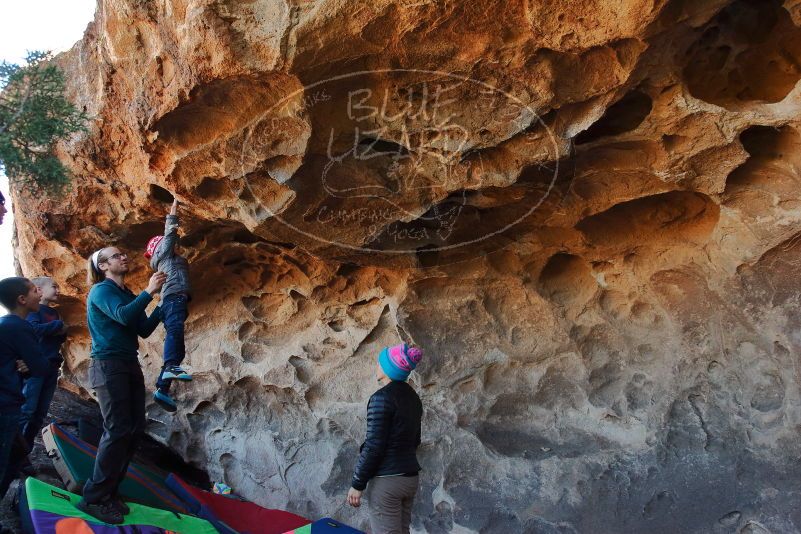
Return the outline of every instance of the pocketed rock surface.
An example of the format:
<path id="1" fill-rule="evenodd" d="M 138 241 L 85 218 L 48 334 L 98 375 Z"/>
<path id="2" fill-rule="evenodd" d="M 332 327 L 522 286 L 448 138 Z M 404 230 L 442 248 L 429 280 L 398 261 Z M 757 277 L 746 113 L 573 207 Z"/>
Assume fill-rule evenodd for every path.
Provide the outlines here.
<path id="1" fill-rule="evenodd" d="M 364 428 L 365 402 L 375 388 L 374 361 L 381 346 L 407 340 L 427 351 L 412 380 L 426 407 L 419 455 L 423 469 L 412 528 L 429 532 L 792 532 L 801 530 L 801 396 L 798 271 L 801 260 L 801 4 L 794 0 L 436 1 L 373 2 L 176 0 L 169 2 L 101 0 L 82 41 L 57 59 L 68 75 L 70 97 L 93 117 L 88 131 L 58 145 L 59 156 L 74 174 L 74 185 L 63 200 L 13 192 L 21 271 L 55 276 L 66 295 L 61 307 L 72 328 L 67 369 L 73 385 L 87 389 L 89 340 L 85 325 L 85 258 L 102 245 L 115 244 L 136 259 L 129 286 L 143 289 L 150 271 L 141 255 L 148 238 L 161 231 L 173 195 L 181 201 L 182 249 L 191 262 L 194 291 L 187 328 L 188 360 L 196 380 L 173 387 L 181 409 L 173 416 L 149 404 L 149 433 L 258 504 L 367 527 L 367 511 L 343 505 Z M 160 365 L 163 328 L 141 344 L 141 360 L 151 385 Z"/>

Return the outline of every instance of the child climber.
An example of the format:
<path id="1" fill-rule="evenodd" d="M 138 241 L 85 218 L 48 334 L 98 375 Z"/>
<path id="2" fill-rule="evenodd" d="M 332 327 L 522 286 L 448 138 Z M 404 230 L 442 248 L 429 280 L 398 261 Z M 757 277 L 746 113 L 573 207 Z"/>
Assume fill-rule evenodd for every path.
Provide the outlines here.
<path id="1" fill-rule="evenodd" d="M 179 222 L 177 214 L 178 201 L 175 199 L 170 212 L 166 217 L 165 232 L 163 236 L 156 236 L 150 239 L 147 245 L 145 255 L 154 271 L 160 271 L 168 275 L 161 292 L 161 313 L 166 332 L 163 357 L 164 363 L 157 381 L 154 401 L 169 412 L 174 412 L 178 409 L 175 400 L 170 396 L 169 391 L 173 380 L 191 381 L 193 377 L 180 366 L 185 357 L 184 325 L 187 318 L 188 310 L 187 304 L 190 297 L 188 262 L 184 257 L 176 253 L 177 233 Z"/>

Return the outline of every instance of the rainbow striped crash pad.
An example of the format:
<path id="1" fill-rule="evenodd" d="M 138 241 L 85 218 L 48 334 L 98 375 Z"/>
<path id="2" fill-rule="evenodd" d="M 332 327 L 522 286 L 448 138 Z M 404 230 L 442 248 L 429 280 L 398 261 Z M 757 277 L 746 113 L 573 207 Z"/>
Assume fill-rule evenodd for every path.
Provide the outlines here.
<path id="1" fill-rule="evenodd" d="M 78 495 L 65 491 L 29 476 L 25 482 L 24 491 L 20 500 L 20 513 L 27 531 L 33 534 L 216 534 L 216 529 L 208 522 L 202 519 L 190 516 L 130 503 L 131 513 L 126 515 L 123 525 L 107 525 L 78 510 L 74 505 L 81 499 Z"/>
<path id="2" fill-rule="evenodd" d="M 363 532 L 330 518 L 324 518 L 310 524 L 288 531 L 283 534 L 364 534 Z"/>
<path id="3" fill-rule="evenodd" d="M 45 427 L 42 432 L 43 441 L 48 455 L 52 460 L 59 475 L 69 491 L 79 492 L 92 473 L 97 449 L 53 423 Z M 167 488 L 165 481 L 166 475 L 131 461 L 125 478 L 119 487 L 119 494 L 127 501 L 134 501 L 147 506 L 184 514 L 190 513 L 186 504 Z"/>

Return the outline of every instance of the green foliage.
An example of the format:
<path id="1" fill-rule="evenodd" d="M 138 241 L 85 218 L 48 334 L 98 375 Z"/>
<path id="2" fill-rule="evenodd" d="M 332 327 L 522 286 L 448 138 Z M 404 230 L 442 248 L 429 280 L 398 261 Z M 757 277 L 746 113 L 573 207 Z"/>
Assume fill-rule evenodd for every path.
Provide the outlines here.
<path id="1" fill-rule="evenodd" d="M 53 150 L 55 143 L 75 132 L 84 131 L 88 117 L 64 97 L 64 77 L 62 71 L 49 61 L 52 56 L 47 52 L 29 52 L 24 66 L 5 62 L 0 63 L 0 170 L 4 171 L 11 181 L 31 190 L 55 194 L 61 193 L 70 181 L 69 172 L 54 155 Z"/>

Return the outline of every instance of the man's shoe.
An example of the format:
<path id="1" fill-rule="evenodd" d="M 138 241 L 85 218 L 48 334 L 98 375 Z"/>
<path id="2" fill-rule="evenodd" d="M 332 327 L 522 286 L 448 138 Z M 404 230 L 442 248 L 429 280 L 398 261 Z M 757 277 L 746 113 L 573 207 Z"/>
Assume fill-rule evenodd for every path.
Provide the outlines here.
<path id="1" fill-rule="evenodd" d="M 130 514 L 130 507 L 118 496 L 114 496 L 111 500 L 114 505 L 120 512 L 123 516 Z"/>
<path id="2" fill-rule="evenodd" d="M 82 498 L 76 505 L 77 509 L 107 524 L 121 524 L 124 520 L 122 513 L 117 508 L 112 500 L 108 499 L 99 503 L 89 504 Z"/>
<path id="3" fill-rule="evenodd" d="M 162 379 L 167 380 L 175 379 L 185 381 L 192 381 L 192 375 L 188 373 L 179 366 L 171 366 L 166 368 L 162 374 Z"/>
<path id="4" fill-rule="evenodd" d="M 173 398 L 168 394 L 160 389 L 156 389 L 154 393 L 154 401 L 160 406 L 164 409 L 169 412 L 173 412 L 177 411 L 177 405 Z"/>

